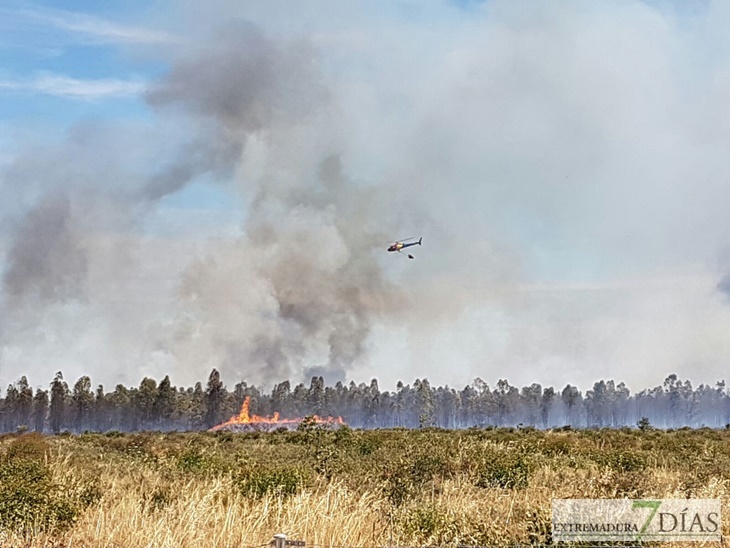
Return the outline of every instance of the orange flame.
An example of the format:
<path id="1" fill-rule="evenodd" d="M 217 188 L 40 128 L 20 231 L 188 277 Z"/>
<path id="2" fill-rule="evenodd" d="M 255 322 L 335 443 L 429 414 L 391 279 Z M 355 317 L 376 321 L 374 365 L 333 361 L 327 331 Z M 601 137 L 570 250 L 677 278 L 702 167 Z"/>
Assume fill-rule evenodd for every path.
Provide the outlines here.
<path id="1" fill-rule="evenodd" d="M 280 419 L 279 413 L 275 412 L 272 417 L 266 417 L 255 415 L 250 415 L 249 411 L 250 405 L 250 396 L 246 396 L 238 415 L 233 416 L 227 421 L 211 428 L 210 431 L 216 431 L 230 426 L 239 425 L 249 425 L 270 427 L 274 427 L 278 425 L 285 426 L 295 426 L 302 422 L 305 418 Z M 315 424 L 334 425 L 343 425 L 345 424 L 341 417 L 334 418 L 332 417 L 323 418 L 313 414 L 313 420 Z"/>

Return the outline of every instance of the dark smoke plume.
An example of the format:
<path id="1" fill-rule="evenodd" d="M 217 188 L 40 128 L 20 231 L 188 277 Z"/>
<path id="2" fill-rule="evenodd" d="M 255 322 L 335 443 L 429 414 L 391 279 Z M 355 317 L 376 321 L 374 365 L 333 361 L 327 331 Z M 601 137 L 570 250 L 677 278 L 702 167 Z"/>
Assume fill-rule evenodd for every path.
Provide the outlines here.
<path id="1" fill-rule="evenodd" d="M 249 22 L 237 21 L 219 29 L 209 45 L 195 56 L 178 61 L 163 79 L 151 87 L 146 96 L 148 103 L 155 107 L 179 107 L 196 118 L 198 135 L 184 149 L 169 169 L 154 177 L 147 189 L 148 196 L 154 198 L 179 189 L 197 175 L 204 173 L 227 175 L 238 160 L 250 136 L 282 126 L 287 127 L 302 122 L 324 97 L 323 89 L 318 80 L 313 50 L 304 44 L 278 45 L 266 38 L 256 26 Z"/>
<path id="2" fill-rule="evenodd" d="M 87 259 L 81 237 L 74 226 L 71 204 L 67 197 L 59 194 L 47 195 L 40 204 L 28 212 L 16 228 L 14 241 L 7 257 L 7 267 L 2 280 L 5 294 L 11 307 L 30 305 L 41 307 L 53 302 L 61 302 L 82 297 L 84 293 L 84 284 L 88 268 Z"/>
<path id="3" fill-rule="evenodd" d="M 234 171 L 246 205 L 245 235 L 233 251 L 239 258 L 222 257 L 219 253 L 193 266 L 186 276 L 181 294 L 183 318 L 198 317 L 197 328 L 208 334 L 198 340 L 216 360 L 239 371 L 272 380 L 303 371 L 310 359 L 321 363 L 324 357 L 330 378 L 340 377 L 363 354 L 374 317 L 381 313 L 389 291 L 371 251 L 373 241 L 380 241 L 371 219 L 376 214 L 369 193 L 348 179 L 336 148 L 331 145 L 326 124 L 330 108 L 313 49 L 304 43 L 278 44 L 266 38 L 255 25 L 243 22 L 232 24 L 217 33 L 212 43 L 196 56 L 180 60 L 146 96 L 150 104 L 159 107 L 180 107 L 199 122 L 192 142 L 206 145 L 195 151 L 186 150 L 167 172 L 156 178 L 144 191 L 151 197 L 173 191 L 201 172 Z M 259 150 L 258 173 L 253 174 L 246 161 L 248 140 L 255 139 Z M 188 351 L 172 346 L 171 351 L 184 361 Z M 175 341 L 186 340 L 178 326 Z M 209 280 L 219 280 L 212 288 Z M 218 292 L 225 292 L 223 303 Z"/>

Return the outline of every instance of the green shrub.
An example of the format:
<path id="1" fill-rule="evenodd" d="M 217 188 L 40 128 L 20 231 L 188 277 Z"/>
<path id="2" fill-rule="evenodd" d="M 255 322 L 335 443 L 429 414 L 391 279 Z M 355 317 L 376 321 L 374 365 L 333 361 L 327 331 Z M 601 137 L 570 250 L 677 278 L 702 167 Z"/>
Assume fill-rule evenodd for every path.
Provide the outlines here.
<path id="1" fill-rule="evenodd" d="M 399 516 L 399 526 L 407 540 L 418 545 L 428 545 L 449 543 L 458 537 L 457 524 L 453 522 L 445 511 L 432 503 L 426 503 L 409 508 Z"/>
<path id="2" fill-rule="evenodd" d="M 314 470 L 328 479 L 331 479 L 336 472 L 341 472 L 343 466 L 342 461 L 343 453 L 342 449 L 334 445 L 327 444 L 318 447 L 315 451 L 314 457 L 315 459 Z"/>
<path id="3" fill-rule="evenodd" d="M 6 460 L 19 460 L 26 459 L 44 462 L 49 451 L 50 447 L 48 443 L 42 435 L 38 433 L 29 433 L 16 438 L 8 445 L 6 456 Z"/>
<path id="4" fill-rule="evenodd" d="M 232 432 L 224 431 L 217 431 L 216 434 L 216 438 L 221 442 L 225 443 L 229 443 L 233 441 L 234 439 L 234 435 Z"/>
<path id="5" fill-rule="evenodd" d="M 262 468 L 250 469 L 240 474 L 235 478 L 235 482 L 244 495 L 253 498 L 260 498 L 266 495 L 270 495 L 287 496 L 295 494 L 301 490 L 305 483 L 305 476 L 301 470 L 289 467 L 280 467 L 276 468 Z"/>
<path id="6" fill-rule="evenodd" d="M 546 456 L 553 457 L 560 455 L 568 455 L 575 445 L 568 439 L 563 437 L 551 436 L 544 440 L 540 448 L 541 450 Z"/>
<path id="7" fill-rule="evenodd" d="M 383 474 L 383 483 L 381 488 L 385 495 L 394 506 L 399 506 L 423 489 L 425 485 L 439 476 L 443 477 L 449 475 L 453 470 L 447 456 L 441 453 L 436 446 L 424 446 L 415 452 L 409 452 L 386 468 Z"/>
<path id="8" fill-rule="evenodd" d="M 352 445 L 354 438 L 354 434 L 352 429 L 347 425 L 343 425 L 334 432 L 334 437 L 335 441 L 338 445 L 347 446 Z"/>
<path id="9" fill-rule="evenodd" d="M 101 494 L 97 487 L 89 486 L 82 486 L 77 489 L 64 489 L 53 481 L 50 470 L 45 463 L 48 448 L 45 440 L 41 435 L 29 434 L 16 439 L 9 445 L 7 453 L 0 462 L 0 530 L 8 530 L 26 537 L 38 532 L 51 532 L 68 529 L 72 525 L 83 510 L 100 498 Z"/>
<path id="10" fill-rule="evenodd" d="M 187 451 L 178 457 L 177 462 L 178 468 L 186 472 L 197 472 L 203 470 L 206 466 L 206 459 L 200 451 L 196 449 L 192 449 Z"/>
<path id="11" fill-rule="evenodd" d="M 525 456 L 519 453 L 506 452 L 496 453 L 490 458 L 482 462 L 477 473 L 477 477 L 476 486 L 486 488 L 521 489 L 527 487 L 531 471 L 531 467 Z"/>
<path id="12" fill-rule="evenodd" d="M 169 505 L 172 501 L 173 497 L 170 491 L 169 487 L 156 487 L 151 493 L 143 492 L 143 504 L 146 505 L 149 512 L 153 513 L 162 509 Z"/>
<path id="13" fill-rule="evenodd" d="M 241 464 L 240 454 L 216 452 L 211 450 L 201 451 L 195 447 L 186 451 L 177 457 L 177 468 L 185 472 L 204 474 L 220 474 L 227 473 Z"/>
<path id="14" fill-rule="evenodd" d="M 605 466 L 619 472 L 633 472 L 643 470 L 647 465 L 646 457 L 641 453 L 634 451 L 609 451 L 607 452 L 599 452 L 593 455 L 594 460 L 600 465 Z"/>

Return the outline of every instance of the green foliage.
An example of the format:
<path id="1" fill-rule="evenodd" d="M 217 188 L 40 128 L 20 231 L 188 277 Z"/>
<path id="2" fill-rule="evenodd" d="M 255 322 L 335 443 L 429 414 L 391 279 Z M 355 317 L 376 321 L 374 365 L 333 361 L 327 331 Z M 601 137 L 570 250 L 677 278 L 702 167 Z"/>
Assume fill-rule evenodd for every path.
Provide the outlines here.
<path id="1" fill-rule="evenodd" d="M 594 460 L 600 465 L 608 467 L 619 472 L 631 472 L 643 470 L 647 465 L 647 458 L 641 453 L 636 451 L 614 450 L 609 451 L 604 451 L 596 452 L 593 456 Z"/>
<path id="2" fill-rule="evenodd" d="M 221 446 L 212 446 L 201 449 L 197 447 L 187 449 L 183 452 L 175 457 L 176 466 L 178 470 L 187 473 L 209 475 L 225 475 L 239 470 L 246 465 L 248 460 L 244 454 L 237 452 L 232 449 L 229 451 L 221 450 Z M 229 445 L 231 442 L 222 441 L 224 445 Z"/>
<path id="3" fill-rule="evenodd" d="M 143 493 L 143 502 L 147 507 L 150 513 L 153 513 L 163 509 L 171 503 L 174 497 L 171 493 L 169 488 L 165 486 L 159 486 L 154 488 L 151 493 Z"/>
<path id="4" fill-rule="evenodd" d="M 651 429 L 650 421 L 647 417 L 643 417 L 637 422 L 637 426 L 639 430 L 643 432 Z"/>
<path id="5" fill-rule="evenodd" d="M 348 425 L 344 425 L 334 431 L 334 440 L 336 444 L 343 446 L 350 446 L 353 444 L 355 436 L 353 431 Z"/>
<path id="6" fill-rule="evenodd" d="M 341 471 L 342 449 L 332 444 L 324 444 L 317 447 L 315 454 L 316 462 L 314 467 L 316 472 L 324 476 L 328 479 L 332 478 L 334 474 Z"/>
<path id="7" fill-rule="evenodd" d="M 448 516 L 447 512 L 432 503 L 425 503 L 408 508 L 399 518 L 399 525 L 406 538 L 419 545 L 428 545 L 448 543 L 458 536 L 458 525 Z"/>
<path id="8" fill-rule="evenodd" d="M 45 463 L 48 452 L 48 443 L 38 434 L 26 434 L 12 441 L 0 463 L 0 530 L 8 530 L 23 536 L 29 536 L 37 532 L 51 532 L 65 530 L 73 524 L 84 509 L 98 500 L 101 495 L 97 488 L 86 486 L 75 489 L 66 489 L 54 481 L 49 468 Z"/>
<path id="9" fill-rule="evenodd" d="M 565 455 L 569 454 L 571 450 L 572 444 L 570 440 L 564 437 L 552 436 L 542 441 L 541 448 L 542 453 L 550 457 Z"/>
<path id="10" fill-rule="evenodd" d="M 399 506 L 415 496 L 428 483 L 439 477 L 444 477 L 450 473 L 451 467 L 446 457 L 438 452 L 435 447 L 432 452 L 424 448 L 412 454 L 406 454 L 397 461 L 393 463 L 384 471 L 382 489 L 385 495 L 394 506 Z"/>
<path id="11" fill-rule="evenodd" d="M 235 482 L 243 495 L 253 498 L 260 498 L 267 495 L 282 496 L 289 496 L 297 493 L 302 489 L 306 481 L 306 476 L 300 469 L 289 467 L 263 467 L 261 468 L 250 468 L 240 474 L 235 478 Z"/>
<path id="12" fill-rule="evenodd" d="M 216 431 L 216 437 L 219 441 L 224 443 L 231 442 L 235 439 L 235 434 L 231 432 L 225 431 Z M 252 434 L 262 434 L 259 432 L 255 432 Z M 254 436 L 253 439 L 257 439 Z"/>
<path id="13" fill-rule="evenodd" d="M 527 487 L 531 471 L 531 467 L 526 456 L 518 452 L 512 451 L 500 451 L 495 453 L 481 463 L 478 472 L 476 486 L 486 488 L 521 489 Z"/>
<path id="14" fill-rule="evenodd" d="M 361 456 L 366 456 L 370 455 L 376 451 L 380 446 L 379 442 L 376 440 L 368 437 L 364 437 L 359 439 L 357 445 L 358 454 Z"/>
<path id="15" fill-rule="evenodd" d="M 195 449 L 191 449 L 182 454 L 178 459 L 178 467 L 185 472 L 196 472 L 204 470 L 207 464 L 207 460 L 199 450 Z"/>
<path id="16" fill-rule="evenodd" d="M 103 441 L 103 446 L 118 452 L 131 459 L 146 462 L 151 462 L 155 461 L 155 457 L 151 451 L 151 448 L 154 443 L 154 439 L 149 435 L 145 434 L 133 434 L 129 435 L 106 437 Z"/>
<path id="17" fill-rule="evenodd" d="M 8 446 L 5 457 L 8 461 L 23 460 L 28 460 L 44 462 L 50 449 L 49 445 L 45 438 L 40 434 L 36 433 L 31 433 L 20 436 L 14 439 Z"/>

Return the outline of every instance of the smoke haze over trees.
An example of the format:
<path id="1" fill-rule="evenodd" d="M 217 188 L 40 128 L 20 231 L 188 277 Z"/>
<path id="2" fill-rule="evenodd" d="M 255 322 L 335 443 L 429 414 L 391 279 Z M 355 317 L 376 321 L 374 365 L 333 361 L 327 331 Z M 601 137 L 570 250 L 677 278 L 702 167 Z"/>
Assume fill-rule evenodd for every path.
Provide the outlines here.
<path id="1" fill-rule="evenodd" d="M 672 374 L 659 386 L 632 394 L 624 383 L 600 380 L 584 393 L 570 384 L 561 389 L 533 384 L 519 388 L 502 379 L 493 388 L 479 378 L 461 390 L 443 386 L 432 386 L 425 377 L 407 385 L 399 382 L 394 391 L 380 389 L 378 382 L 326 385 L 322 376 L 313 377 L 308 385 L 282 381 L 267 392 L 241 381 L 230 390 L 222 382 L 219 372 L 213 369 L 205 386 L 200 381 L 192 387 L 174 387 L 167 375 L 160 381 L 145 377 L 137 387 L 116 386 L 112 392 L 100 385 L 93 391 L 89 376 L 83 376 L 70 388 L 59 371 L 50 384 L 50 390 L 36 389 L 35 394 L 24 376 L 7 388 L 4 398 L 0 398 L 0 431 L 7 432 L 30 429 L 40 432 L 84 431 L 201 430 L 210 428 L 238 414 L 245 399 L 250 397 L 250 414 L 270 416 L 277 412 L 283 418 L 300 418 L 310 415 L 341 417 L 352 427 L 369 429 L 401 427 L 410 428 L 434 427 L 449 428 L 529 426 L 540 428 L 564 427 L 594 428 L 648 425 L 660 428 L 698 427 L 725 428 L 730 422 L 730 395 L 723 380 L 713 385 L 700 384 L 696 387 Z"/>
<path id="2" fill-rule="evenodd" d="M 47 396 L 50 424 L 90 423 L 100 417 L 119 428 L 132 428 L 166 414 L 186 426 L 213 421 L 205 397 L 223 414 L 235 408 L 213 388 L 152 398 L 166 374 L 190 386 L 214 367 L 226 378 L 245 378 L 258 386 L 322 376 L 330 381 L 377 378 L 391 386 L 402 377 L 461 387 L 479 374 L 529 385 L 516 396 L 487 397 L 505 422 L 542 421 L 544 399 L 552 409 L 567 405 L 576 423 L 589 422 L 585 390 L 598 378 L 621 378 L 633 386 L 648 386 L 668 370 L 693 380 L 721 378 L 730 357 L 730 215 L 729 161 L 730 13 L 727 1 L 515 2 L 511 0 L 335 3 L 219 0 L 161 0 L 143 9 L 136 3 L 75 2 L 67 11 L 49 0 L 8 2 L 0 14 L 3 30 L 0 132 L 0 376 L 3 387 L 22 372 L 36 380 L 64 371 Z M 28 418 L 28 390 L 19 383 L 9 395 L 15 423 L 41 421 L 45 395 L 34 393 Z M 423 235 L 415 262 L 384 251 L 392 239 Z M 581 385 L 583 393 L 558 389 L 538 396 L 533 381 Z M 607 421 L 604 402 L 589 411 Z M 144 376 L 156 381 L 131 389 Z"/>

